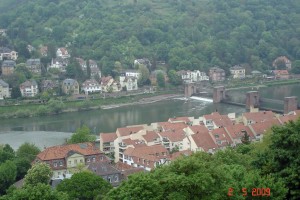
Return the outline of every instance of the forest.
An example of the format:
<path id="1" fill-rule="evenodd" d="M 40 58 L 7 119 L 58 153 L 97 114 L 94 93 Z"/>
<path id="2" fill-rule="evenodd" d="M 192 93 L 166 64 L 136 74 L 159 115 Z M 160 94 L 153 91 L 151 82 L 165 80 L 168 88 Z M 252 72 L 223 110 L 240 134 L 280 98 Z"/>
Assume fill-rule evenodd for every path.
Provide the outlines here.
<path id="1" fill-rule="evenodd" d="M 300 54 L 300 5 L 298 0 L 288 0 L 284 1 L 274 0 L 168 0 L 161 1 L 157 0 L 85 0 L 81 1 L 71 0 L 1 0 L 0 5 L 0 29 L 7 29 L 7 37 L 0 37 L 0 46 L 8 46 L 18 50 L 21 60 L 30 57 L 26 51 L 26 45 L 30 44 L 37 48 L 41 45 L 56 46 L 56 47 L 67 46 L 73 56 L 79 56 L 85 59 L 94 59 L 98 61 L 104 74 L 110 74 L 116 61 L 120 62 L 124 68 L 132 68 L 134 59 L 147 58 L 155 64 L 159 61 L 165 62 L 169 69 L 179 70 L 183 69 L 190 70 L 198 69 L 206 71 L 213 66 L 219 66 L 227 71 L 233 65 L 246 63 L 250 65 L 253 70 L 260 70 L 264 71 L 270 69 L 273 60 L 279 56 L 286 56 L 291 60 L 299 60 Z"/>

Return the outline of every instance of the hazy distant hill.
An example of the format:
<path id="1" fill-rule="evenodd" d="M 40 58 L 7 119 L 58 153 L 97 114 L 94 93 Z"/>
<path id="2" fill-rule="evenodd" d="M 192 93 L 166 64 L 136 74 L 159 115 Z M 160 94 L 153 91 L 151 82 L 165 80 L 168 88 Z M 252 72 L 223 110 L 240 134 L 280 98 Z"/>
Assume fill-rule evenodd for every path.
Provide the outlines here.
<path id="1" fill-rule="evenodd" d="M 7 28 L 10 41 L 17 49 L 26 42 L 36 47 L 42 44 L 51 44 L 57 46 L 64 46 L 68 43 L 73 54 L 84 57 L 99 60 L 106 73 L 113 67 L 115 61 L 119 61 L 125 66 L 130 66 L 135 58 L 148 57 L 151 61 L 160 60 L 166 61 L 172 69 L 206 69 L 211 66 L 218 65 L 226 69 L 234 64 L 248 63 L 255 69 L 266 69 L 278 55 L 287 55 L 291 60 L 300 59 L 300 7 L 299 0 L 288 0 L 284 1 L 274 0 L 168 0 L 84 0 L 1 0 L 0 5 L 0 28 Z"/>

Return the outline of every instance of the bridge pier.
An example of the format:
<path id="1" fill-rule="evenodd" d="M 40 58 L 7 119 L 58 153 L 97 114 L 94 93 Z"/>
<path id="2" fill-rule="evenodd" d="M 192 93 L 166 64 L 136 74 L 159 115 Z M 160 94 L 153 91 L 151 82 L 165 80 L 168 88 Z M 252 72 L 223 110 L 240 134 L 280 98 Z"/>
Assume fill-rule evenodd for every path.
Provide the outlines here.
<path id="1" fill-rule="evenodd" d="M 223 100 L 225 99 L 225 87 L 223 86 L 217 86 L 219 87 L 214 87 L 213 92 L 213 103 L 219 103 Z"/>
<path id="2" fill-rule="evenodd" d="M 259 101 L 260 102 L 259 92 L 257 91 L 250 91 L 246 93 L 246 109 L 254 108 L 258 108 L 260 105 Z"/>
<path id="3" fill-rule="evenodd" d="M 294 111 L 298 109 L 297 97 L 295 96 L 291 96 L 293 97 L 285 97 L 284 100 L 284 114 L 288 114 L 289 112 Z"/>
<path id="4" fill-rule="evenodd" d="M 185 97 L 187 98 L 193 96 L 191 95 L 195 93 L 195 88 L 194 84 L 188 83 L 186 83 L 185 86 Z"/>

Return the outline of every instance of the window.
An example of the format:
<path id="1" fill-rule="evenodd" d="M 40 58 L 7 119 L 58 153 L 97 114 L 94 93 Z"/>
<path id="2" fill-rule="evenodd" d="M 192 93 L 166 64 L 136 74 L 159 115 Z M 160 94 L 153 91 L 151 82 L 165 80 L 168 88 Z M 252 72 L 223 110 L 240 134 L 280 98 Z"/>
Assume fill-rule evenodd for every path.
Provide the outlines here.
<path id="1" fill-rule="evenodd" d="M 59 166 L 63 166 L 63 162 L 61 161 L 59 161 Z"/>
<path id="2" fill-rule="evenodd" d="M 74 162 L 74 164 L 77 164 L 77 159 L 75 159 Z"/>
<path id="3" fill-rule="evenodd" d="M 87 162 L 90 162 L 90 158 L 87 158 Z"/>
<path id="4" fill-rule="evenodd" d="M 96 158 L 94 157 L 92 159 L 94 163 L 96 160 Z"/>
<path id="5" fill-rule="evenodd" d="M 84 160 L 80 159 L 80 163 L 83 163 L 83 161 Z"/>
<path id="6" fill-rule="evenodd" d="M 54 167 L 57 167 L 57 163 L 55 161 L 54 163 Z"/>
<path id="7" fill-rule="evenodd" d="M 116 175 L 114 180 L 116 181 L 114 182 L 118 182 L 119 178 L 118 179 L 118 175 Z"/>
<path id="8" fill-rule="evenodd" d="M 71 161 L 69 161 L 69 165 L 71 165 Z"/>

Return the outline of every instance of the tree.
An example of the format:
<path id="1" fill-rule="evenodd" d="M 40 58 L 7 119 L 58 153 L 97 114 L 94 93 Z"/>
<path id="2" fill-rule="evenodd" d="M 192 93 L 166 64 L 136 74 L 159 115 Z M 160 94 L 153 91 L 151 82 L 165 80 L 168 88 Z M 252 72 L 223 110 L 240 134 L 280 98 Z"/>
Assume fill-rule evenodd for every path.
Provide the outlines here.
<path id="1" fill-rule="evenodd" d="M 41 199 L 46 200 L 69 200 L 69 198 L 67 194 L 62 192 L 58 192 L 57 190 L 53 190 L 50 185 L 46 184 L 38 183 L 37 185 L 29 186 L 18 189 L 13 190 L 12 192 L 4 197 L 5 200 L 15 200 L 19 199 L 41 200 Z"/>
<path id="2" fill-rule="evenodd" d="M 24 158 L 30 161 L 31 162 L 33 161 L 38 153 L 40 153 L 40 149 L 34 144 L 31 144 L 27 142 L 25 143 L 23 143 L 18 149 L 16 153 L 16 156 L 19 158 Z"/>
<path id="3" fill-rule="evenodd" d="M 165 87 L 165 77 L 163 73 L 162 72 L 158 72 L 156 76 L 158 86 L 161 87 Z"/>
<path id="4" fill-rule="evenodd" d="M 22 95 L 19 87 L 13 87 L 11 93 L 11 98 L 14 99 L 20 98 Z"/>
<path id="5" fill-rule="evenodd" d="M 96 137 L 93 135 L 91 133 L 90 129 L 85 125 L 83 125 L 83 126 L 77 129 L 76 131 L 71 137 L 68 141 L 69 144 L 73 144 L 87 142 L 91 142 L 95 141 Z"/>
<path id="6" fill-rule="evenodd" d="M 168 73 L 168 75 L 170 83 L 176 86 L 176 85 L 180 85 L 182 82 L 181 77 L 177 74 L 175 70 L 170 70 Z"/>
<path id="7" fill-rule="evenodd" d="M 3 163 L 8 160 L 13 160 L 15 157 L 15 153 L 13 149 L 12 149 L 10 145 L 6 144 L 1 148 L 0 146 L 0 164 Z"/>
<path id="8" fill-rule="evenodd" d="M 49 107 L 50 112 L 57 113 L 55 114 L 59 113 L 63 110 L 65 106 L 63 102 L 59 100 L 50 99 L 47 105 L 48 109 Z"/>
<path id="9" fill-rule="evenodd" d="M 33 186 L 38 184 L 39 183 L 45 184 L 49 184 L 50 180 L 52 176 L 52 171 L 49 165 L 45 163 L 41 162 L 42 163 L 37 163 L 33 165 L 31 169 L 29 169 L 24 179 L 24 185 L 27 186 Z"/>
<path id="10" fill-rule="evenodd" d="M 16 178 L 17 170 L 16 166 L 13 161 L 7 160 L 7 161 L 0 165 L 0 196 L 4 194 L 5 194 L 6 189 L 12 184 L 14 183 Z"/>
<path id="11" fill-rule="evenodd" d="M 75 199 L 84 200 L 102 199 L 108 192 L 112 187 L 109 183 L 102 178 L 91 172 L 87 171 L 83 171 L 83 172 L 76 173 L 69 179 L 65 179 L 57 186 L 57 190 L 63 192 L 67 193 L 71 199 Z"/>
<path id="12" fill-rule="evenodd" d="M 300 60 L 297 60 L 293 62 L 292 65 L 292 72 L 296 74 L 300 74 Z"/>
<path id="13" fill-rule="evenodd" d="M 17 64 L 16 67 L 16 72 L 20 73 L 24 75 L 25 75 L 26 79 L 31 79 L 32 77 L 32 75 L 28 68 L 27 68 L 25 63 L 19 63 L 21 64 Z"/>
<path id="14" fill-rule="evenodd" d="M 145 83 L 149 78 L 150 73 L 148 69 L 145 65 L 139 65 L 138 68 L 138 70 L 140 74 L 138 81 L 139 86 L 140 85 L 144 85 Z"/>

